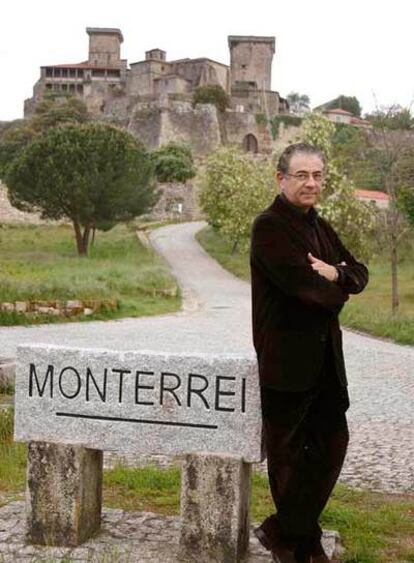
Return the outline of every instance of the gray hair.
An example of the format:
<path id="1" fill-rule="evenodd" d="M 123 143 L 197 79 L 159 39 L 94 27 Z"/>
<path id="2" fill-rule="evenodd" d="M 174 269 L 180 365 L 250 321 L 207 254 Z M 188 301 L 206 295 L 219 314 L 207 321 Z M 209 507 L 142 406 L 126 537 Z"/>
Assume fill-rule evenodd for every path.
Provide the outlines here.
<path id="1" fill-rule="evenodd" d="M 288 173 L 291 160 L 294 155 L 299 154 L 305 154 L 314 155 L 320 158 L 320 159 L 325 167 L 326 162 L 324 154 L 318 149 L 312 145 L 307 143 L 300 143 L 292 144 L 285 148 L 280 157 L 277 164 L 277 170 L 284 174 Z"/>

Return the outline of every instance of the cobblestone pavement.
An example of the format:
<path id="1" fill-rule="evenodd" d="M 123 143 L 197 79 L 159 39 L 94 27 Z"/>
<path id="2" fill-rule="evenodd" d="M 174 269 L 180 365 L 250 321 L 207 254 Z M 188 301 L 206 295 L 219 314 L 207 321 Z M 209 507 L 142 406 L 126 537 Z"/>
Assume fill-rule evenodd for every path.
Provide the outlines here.
<path id="1" fill-rule="evenodd" d="M 152 233 L 151 240 L 158 252 L 164 256 L 181 286 L 184 300 L 183 311 L 172 315 L 106 322 L 77 323 L 45 325 L 38 327 L 0 327 L 0 356 L 14 357 L 19 343 L 50 343 L 83 347 L 100 347 L 119 350 L 145 350 L 222 353 L 254 352 L 251 344 L 250 286 L 225 271 L 201 249 L 194 239 L 194 234 L 203 224 L 199 222 L 166 226 Z M 349 450 L 341 479 L 352 486 L 392 492 L 414 492 L 414 347 L 403 346 L 344 330 L 344 347 L 352 405 L 348 416 L 351 435 Z M 130 464 L 143 464 L 154 460 L 162 465 L 169 464 L 168 458 L 151 456 L 150 458 L 128 459 Z"/>
<path id="2" fill-rule="evenodd" d="M 24 527 L 24 501 L 15 501 L 0 509 L 0 563 L 29 563 L 74 561 L 92 563 L 174 563 L 178 561 L 177 557 L 180 522 L 177 516 L 161 516 L 157 514 L 145 512 L 129 512 L 117 509 L 105 509 L 103 515 L 101 533 L 95 538 L 88 541 L 76 548 L 54 548 L 29 545 L 25 542 Z M 270 563 L 271 558 L 251 533 L 249 563 Z M 336 532 L 325 532 L 323 541 L 326 552 L 331 555 L 336 549 L 341 549 Z M 198 563 L 211 563 L 201 553 L 198 559 Z"/>

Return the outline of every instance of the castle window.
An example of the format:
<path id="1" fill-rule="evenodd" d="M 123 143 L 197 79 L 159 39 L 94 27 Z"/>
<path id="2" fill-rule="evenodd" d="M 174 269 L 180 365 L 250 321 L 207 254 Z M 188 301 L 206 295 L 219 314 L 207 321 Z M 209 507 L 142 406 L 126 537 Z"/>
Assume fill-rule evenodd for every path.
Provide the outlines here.
<path id="1" fill-rule="evenodd" d="M 78 77 L 82 77 L 84 76 L 84 72 L 83 69 L 78 69 Z"/>
<path id="2" fill-rule="evenodd" d="M 83 94 L 83 86 L 82 84 L 78 84 L 77 87 L 77 91 L 79 94 Z"/>
<path id="3" fill-rule="evenodd" d="M 103 69 L 96 69 L 92 70 L 92 76 L 97 77 L 104 77 L 105 75 L 105 70 Z"/>
<path id="4" fill-rule="evenodd" d="M 62 84 L 62 90 L 67 91 L 68 87 L 68 85 L 66 84 Z"/>
<path id="5" fill-rule="evenodd" d="M 242 63 L 241 68 L 245 70 L 246 68 L 247 70 L 247 64 L 243 64 Z"/>
<path id="6" fill-rule="evenodd" d="M 71 68 L 69 71 L 70 77 L 76 77 L 76 69 L 72 68 L 74 69 Z"/>
<path id="7" fill-rule="evenodd" d="M 52 88 L 52 84 L 48 83 L 46 85 L 46 89 L 51 90 Z"/>
<path id="8" fill-rule="evenodd" d="M 119 70 L 109 69 L 107 71 L 107 76 L 113 78 L 111 77 L 115 78 L 116 76 L 116 78 L 120 77 L 120 72 Z"/>
<path id="9" fill-rule="evenodd" d="M 68 69 L 62 69 L 62 75 L 63 77 L 67 77 L 68 75 Z"/>
<path id="10" fill-rule="evenodd" d="M 59 68 L 54 68 L 54 77 L 60 77 L 61 75 L 61 69 Z"/>
<path id="11" fill-rule="evenodd" d="M 60 84 L 53 84 L 53 88 L 55 91 L 60 90 Z"/>
<path id="12" fill-rule="evenodd" d="M 70 84 L 69 87 L 69 91 L 71 92 L 75 92 L 75 84 Z"/>
<path id="13" fill-rule="evenodd" d="M 53 69 L 51 68 L 46 68 L 46 76 L 48 77 L 52 77 L 53 75 Z"/>

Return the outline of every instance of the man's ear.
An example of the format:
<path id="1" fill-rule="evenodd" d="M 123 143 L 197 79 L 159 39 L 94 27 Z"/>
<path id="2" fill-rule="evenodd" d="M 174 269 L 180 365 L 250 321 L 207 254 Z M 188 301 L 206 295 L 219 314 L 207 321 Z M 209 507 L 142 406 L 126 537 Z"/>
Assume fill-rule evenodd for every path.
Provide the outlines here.
<path id="1" fill-rule="evenodd" d="M 284 176 L 283 172 L 279 171 L 276 171 L 276 175 L 275 173 L 277 183 L 280 190 L 281 191 L 283 191 L 282 181 L 284 180 Z"/>

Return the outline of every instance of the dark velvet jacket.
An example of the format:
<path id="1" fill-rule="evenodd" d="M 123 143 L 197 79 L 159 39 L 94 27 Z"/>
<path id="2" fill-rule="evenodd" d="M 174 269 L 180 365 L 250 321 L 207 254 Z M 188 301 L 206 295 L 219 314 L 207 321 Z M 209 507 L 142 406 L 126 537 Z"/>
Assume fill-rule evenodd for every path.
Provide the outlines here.
<path id="1" fill-rule="evenodd" d="M 331 226 L 312 209 L 307 214 L 302 214 L 279 195 L 270 207 L 260 214 L 253 223 L 251 249 L 252 304 L 253 308 L 253 338 L 258 360 L 261 385 L 284 391 L 305 391 L 316 385 L 321 374 L 327 344 L 332 347 L 336 373 L 342 384 L 347 385 L 342 348 L 342 334 L 339 326 L 338 315 L 349 295 L 361 292 L 368 282 L 368 269 L 355 259 L 344 246 Z M 313 270 L 307 257 L 309 252 L 329 264 L 336 265 L 340 273 L 338 281 L 334 283 L 329 281 Z M 346 266 L 338 266 L 342 262 L 346 262 Z"/>

